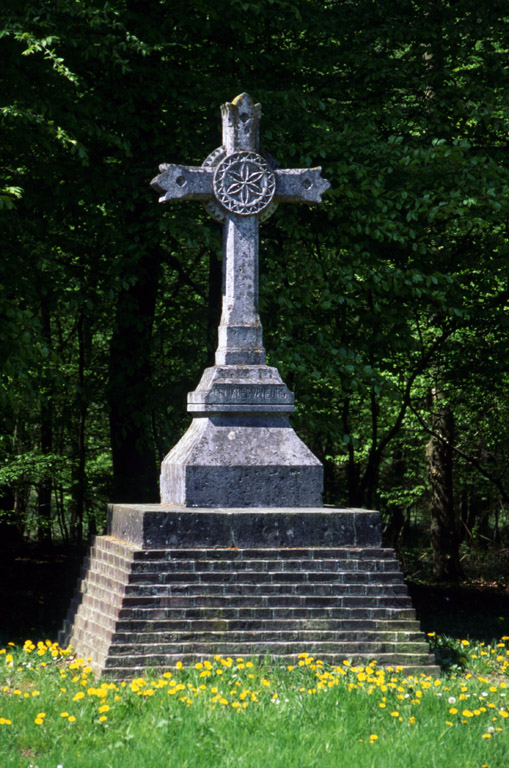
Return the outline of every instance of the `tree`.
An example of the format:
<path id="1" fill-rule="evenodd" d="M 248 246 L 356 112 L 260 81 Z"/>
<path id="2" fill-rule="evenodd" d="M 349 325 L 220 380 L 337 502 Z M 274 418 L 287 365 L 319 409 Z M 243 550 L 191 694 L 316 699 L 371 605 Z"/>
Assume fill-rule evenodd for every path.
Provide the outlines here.
<path id="1" fill-rule="evenodd" d="M 161 209 L 148 185 L 163 160 L 199 164 L 220 142 L 218 106 L 244 89 L 263 103 L 262 144 L 285 167 L 322 163 L 332 188 L 323 207 L 313 211 L 282 206 L 262 228 L 261 307 L 268 353 L 298 397 L 297 429 L 325 463 L 328 501 L 381 507 L 385 515 L 404 504 L 426 504 L 424 452 L 429 436 L 426 398 L 433 370 L 461 435 L 488 395 L 494 414 L 505 411 L 503 361 L 507 355 L 507 198 L 504 23 L 496 3 L 481 9 L 470 0 L 435 4 L 420 0 L 390 8 L 366 0 L 274 2 L 208 0 L 147 3 L 58 0 L 9 4 L 2 32 L 4 66 L 2 231 L 6 290 L 4 294 L 3 454 L 5 478 L 11 477 L 20 455 L 37 455 L 39 469 L 17 476 L 31 510 L 37 484 L 47 497 L 51 479 L 51 524 L 57 509 L 72 509 L 69 536 L 79 540 L 84 522 L 92 530 L 103 499 L 142 501 L 157 498 L 157 463 L 185 429 L 185 392 L 193 387 L 211 355 L 218 308 L 220 231 L 207 215 L 177 204 Z M 505 431 L 480 418 L 478 431 L 454 444 L 493 477 L 490 510 L 503 498 Z M 455 468 L 455 510 L 467 484 L 463 458 Z M 496 458 L 496 471 L 478 454 L 483 443 Z M 47 477 L 50 456 L 61 456 L 64 462 Z M 469 363 L 460 366 L 465 345 Z"/>

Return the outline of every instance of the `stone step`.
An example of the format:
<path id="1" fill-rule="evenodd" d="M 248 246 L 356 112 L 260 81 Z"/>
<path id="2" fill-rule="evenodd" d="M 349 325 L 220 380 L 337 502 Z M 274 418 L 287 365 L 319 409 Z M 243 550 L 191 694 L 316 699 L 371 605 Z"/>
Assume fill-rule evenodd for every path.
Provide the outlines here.
<path id="1" fill-rule="evenodd" d="M 272 663 L 296 663 L 304 647 L 302 641 L 271 643 L 235 643 L 225 642 L 215 645 L 190 643 L 172 644 L 171 651 L 153 652 L 151 646 L 124 646 L 125 653 L 117 654 L 115 646 L 93 626 L 79 632 L 83 650 L 82 656 L 105 669 L 103 673 L 117 677 L 131 677 L 137 672 L 143 674 L 150 670 L 158 672 L 173 666 L 179 661 L 185 664 L 191 664 L 217 655 L 248 658 L 270 655 L 274 656 Z M 341 664 L 346 659 L 367 663 L 375 661 L 378 667 L 391 665 L 403 667 L 408 673 L 417 669 L 429 675 L 438 673 L 433 657 L 429 652 L 426 643 L 366 643 L 362 645 L 356 642 L 328 643 L 317 642 L 308 646 L 307 652 L 328 664 Z"/>
<path id="2" fill-rule="evenodd" d="M 143 549 L 135 545 L 114 538 L 110 536 L 96 536 L 93 542 L 91 552 L 94 557 L 99 551 L 114 553 L 129 560 L 132 556 L 134 562 L 156 560 L 168 561 L 179 559 L 199 561 L 204 560 L 233 560 L 238 561 L 254 559 L 272 559 L 278 561 L 285 559 L 319 559 L 326 557 L 331 560 L 346 559 L 372 559 L 378 562 L 387 559 L 395 560 L 394 549 L 375 547 L 311 547 L 307 548 L 297 547 L 280 548 L 274 547 L 238 548 L 211 547 L 189 548 L 159 548 Z"/>
<path id="3" fill-rule="evenodd" d="M 440 674 L 440 669 L 434 662 L 434 657 L 430 657 L 425 663 L 416 662 L 411 655 L 405 655 L 405 663 L 401 664 L 401 656 L 382 655 L 377 659 L 372 659 L 368 656 L 359 655 L 350 659 L 352 666 L 359 665 L 366 666 L 375 662 L 375 670 L 381 669 L 385 670 L 387 675 L 397 671 L 406 679 L 419 681 L 424 679 L 429 680 Z M 110 678 L 118 681 L 131 679 L 135 677 L 142 677 L 147 674 L 147 667 L 143 665 L 125 666 L 120 665 L 108 668 L 105 673 Z M 192 666 L 199 661 L 204 661 L 203 657 L 190 654 L 177 657 L 169 664 L 150 667 L 150 673 L 159 674 L 174 667 L 179 660 L 185 666 Z M 298 665 L 299 657 L 294 654 L 290 654 L 271 659 L 271 666 Z M 342 666 L 346 657 L 337 658 L 326 655 L 324 659 L 318 656 L 327 666 Z M 254 655 L 250 657 L 254 660 L 258 656 Z"/>
<path id="4" fill-rule="evenodd" d="M 408 664 L 424 665 L 431 662 L 430 654 L 419 650 L 414 653 L 410 651 L 402 651 L 396 644 L 383 651 L 374 644 L 370 647 L 358 648 L 355 643 L 349 644 L 320 643 L 311 647 L 308 651 L 315 657 L 329 663 L 340 663 L 345 659 L 363 659 L 367 661 L 376 660 L 378 666 L 389 664 L 404 666 Z M 143 667 L 147 669 L 166 668 L 185 658 L 201 661 L 211 656 L 211 647 L 205 644 L 201 647 L 181 644 L 175 646 L 171 653 L 150 655 L 146 653 L 116 656 L 112 653 L 107 656 L 105 671 L 118 665 L 124 667 Z M 280 643 L 262 644 L 258 649 L 252 644 L 225 644 L 214 649 L 214 654 L 226 656 L 248 658 L 261 655 L 274 656 L 278 658 L 290 656 L 297 659 L 303 648 L 301 643 Z"/>
<path id="5" fill-rule="evenodd" d="M 272 619 L 277 620 L 282 618 L 289 619 L 309 618 L 352 619 L 379 619 L 385 617 L 399 619 L 404 618 L 415 619 L 415 611 L 409 606 L 401 607 L 370 605 L 359 607 L 348 607 L 332 606 L 328 604 L 320 606 L 288 606 L 254 607 L 248 603 L 242 607 L 233 607 L 230 600 L 223 607 L 209 606 L 208 605 L 166 608 L 161 607 L 147 608 L 123 608 L 116 614 L 119 620 L 140 620 L 144 622 L 171 619 L 192 620 L 209 618 L 219 620 L 240 619 L 259 620 Z M 103 602 L 98 600 L 93 603 L 99 611 Z"/>
<path id="6" fill-rule="evenodd" d="M 187 620 L 165 620 L 148 622 L 144 621 L 117 621 L 115 629 L 117 634 L 141 633 L 145 632 L 154 633 L 167 633 L 187 631 L 191 628 L 193 632 L 210 631 L 255 631 L 260 628 L 269 631 L 294 631 L 307 630 L 341 632 L 401 632 L 418 633 L 422 637 L 419 622 L 411 619 L 404 620 L 382 619 L 367 620 L 363 619 L 323 619 L 320 612 L 317 618 L 283 619 L 240 619 L 226 620 L 218 618 Z"/>
<path id="7" fill-rule="evenodd" d="M 211 596 L 223 596 L 228 597 L 243 596 L 252 599 L 256 597 L 286 596 L 329 596 L 335 599 L 342 599 L 348 596 L 378 597 L 383 595 L 387 597 L 395 596 L 400 597 L 405 597 L 409 594 L 405 585 L 391 584 L 340 584 L 321 583 L 317 584 L 303 583 L 293 583 L 289 581 L 280 584 L 276 583 L 266 583 L 262 584 L 222 582 L 211 584 L 195 583 L 191 584 L 183 583 L 178 583 L 167 585 L 128 585 L 125 590 L 126 599 L 145 598 L 156 599 L 171 598 L 175 596 L 194 596 L 207 598 Z"/>
<path id="8" fill-rule="evenodd" d="M 92 574 L 97 574 L 112 579 L 120 584 L 152 584 L 157 585 L 184 582 L 190 584 L 224 583 L 233 582 L 252 584 L 275 583 L 312 583 L 363 584 L 405 584 L 400 570 L 382 571 L 351 571 L 343 569 L 328 570 L 324 568 L 313 570 L 302 569 L 282 570 L 280 564 L 267 561 L 267 570 L 254 571 L 236 568 L 236 564 L 221 563 L 222 570 L 217 569 L 217 563 L 209 563 L 214 567 L 209 570 L 188 570 L 182 567 L 186 561 L 171 564 L 180 567 L 167 570 L 141 572 L 125 570 L 96 560 L 82 569 L 82 580 Z"/>
<path id="9" fill-rule="evenodd" d="M 134 633 L 125 633 L 115 632 L 112 638 L 113 647 L 124 645 L 128 647 L 157 645 L 161 648 L 165 645 L 182 642 L 190 642 L 214 644 L 222 642 L 244 643 L 253 641 L 257 643 L 264 642 L 302 641 L 303 646 L 307 647 L 311 644 L 325 642 L 355 642 L 361 644 L 365 642 L 380 643 L 419 643 L 428 650 L 428 646 L 420 632 L 358 631 L 320 630 L 299 629 L 289 630 L 271 630 L 261 627 L 254 630 L 235 631 L 228 627 L 224 630 L 196 631 L 191 627 L 189 629 L 171 632 L 152 633 L 148 632 Z"/>
<path id="10" fill-rule="evenodd" d="M 371 579 L 366 578 L 362 581 L 349 579 L 349 574 L 333 574 L 319 573 L 310 575 L 306 574 L 280 573 L 253 574 L 219 573 L 197 574 L 174 574 L 164 583 L 134 583 L 124 581 L 96 570 L 89 570 L 86 579 L 82 579 L 82 584 L 94 584 L 106 589 L 113 590 L 119 593 L 159 596 L 181 593 L 217 594 L 222 592 L 234 594 L 245 592 L 252 594 L 271 594 L 276 591 L 291 594 L 298 592 L 305 594 L 316 594 L 367 595 L 380 593 L 403 595 L 407 594 L 406 586 L 401 578 L 380 580 L 375 573 Z"/>
<path id="11" fill-rule="evenodd" d="M 101 598 L 110 596 L 111 601 L 117 606 L 121 600 L 125 606 L 148 605 L 157 600 L 159 607 L 175 605 L 181 600 L 189 602 L 178 603 L 178 608 L 187 605 L 197 605 L 201 599 L 208 605 L 222 605 L 227 598 L 233 600 L 235 605 L 241 605 L 243 600 L 250 600 L 258 604 L 272 605 L 277 598 L 281 605 L 298 604 L 294 601 L 304 601 L 311 606 L 316 599 L 318 605 L 323 605 L 326 598 L 332 598 L 337 605 L 357 605 L 351 600 L 360 599 L 359 607 L 370 599 L 383 601 L 379 605 L 400 605 L 404 608 L 404 601 L 409 599 L 405 583 L 380 583 L 354 584 L 338 582 L 299 583 L 289 579 L 280 583 L 240 583 L 235 581 L 206 583 L 198 582 L 176 582 L 172 584 L 138 585 L 127 584 L 95 571 L 90 571 L 85 578 L 81 580 L 78 590 L 81 595 L 88 594 Z"/>
<path id="12" fill-rule="evenodd" d="M 331 558 L 327 552 L 316 552 L 317 557 L 298 560 L 293 549 L 293 558 L 268 558 L 260 550 L 258 559 L 238 559 L 225 556 L 215 559 L 191 558 L 181 558 L 166 560 L 132 560 L 92 547 L 92 556 L 84 559 L 84 568 L 89 567 L 93 561 L 94 567 L 106 570 L 110 568 L 135 575 L 145 573 L 153 574 L 179 572 L 233 571 L 237 572 L 252 571 L 258 572 L 271 571 L 314 572 L 318 571 L 339 572 L 383 573 L 387 571 L 394 573 L 400 573 L 399 565 L 395 557 L 380 559 Z M 226 550 L 225 554 L 231 555 L 232 550 Z"/>
<path id="13" fill-rule="evenodd" d="M 312 644 L 319 644 L 325 641 L 339 643 L 347 642 L 361 644 L 366 642 L 375 643 L 381 647 L 385 643 L 411 644 L 414 648 L 417 644 L 427 651 L 428 647 L 420 631 L 391 631 L 383 627 L 370 631 L 360 627 L 354 630 L 336 629 L 309 629 L 304 622 L 290 629 L 281 629 L 277 622 L 258 625 L 252 630 L 235 630 L 228 626 L 223 629 L 212 628 L 212 624 L 206 629 L 197 629 L 192 622 L 177 630 L 158 632 L 143 631 L 139 632 L 124 632 L 116 630 L 108 623 L 107 618 L 96 613 L 89 615 L 83 613 L 76 618 L 75 631 L 90 633 L 97 639 L 111 643 L 111 649 L 124 646 L 132 648 L 158 645 L 158 652 L 169 652 L 175 643 L 187 642 L 200 644 L 205 643 L 213 648 L 226 642 L 260 643 L 290 641 L 303 643 L 306 647 Z"/>
<path id="14" fill-rule="evenodd" d="M 297 653 L 303 648 L 312 648 L 315 654 L 342 654 L 350 657 L 355 654 L 369 655 L 373 658 L 385 653 L 402 654 L 420 654 L 427 659 L 430 651 L 425 643 L 397 642 L 374 642 L 353 640 L 337 642 L 329 640 L 312 641 L 307 645 L 298 639 L 290 638 L 279 640 L 252 639 L 247 641 L 235 640 L 211 643 L 204 641 L 175 642 L 170 645 L 146 644 L 135 645 L 131 644 L 112 644 L 109 649 L 109 657 L 117 662 L 119 658 L 137 659 L 141 656 L 150 659 L 159 659 L 161 664 L 168 656 L 189 652 L 210 656 L 217 654 L 224 656 L 241 656 L 266 653 L 278 656 L 282 654 Z"/>
<path id="15" fill-rule="evenodd" d="M 388 598 L 349 597 L 332 599 L 324 596 L 277 596 L 251 598 L 246 596 L 232 598 L 220 597 L 183 597 L 179 596 L 158 599 L 148 598 L 127 598 L 122 595 L 88 584 L 85 592 L 74 602 L 78 610 L 97 610 L 113 619 L 148 622 L 160 620 L 192 620 L 197 619 L 232 620 L 294 619 L 307 618 L 370 620 L 388 618 L 395 620 L 415 620 L 415 614 L 409 598 L 396 597 Z M 138 600 L 142 600 L 143 604 L 139 605 Z"/>
<path id="16" fill-rule="evenodd" d="M 183 581 L 190 583 L 212 583 L 234 581 L 249 583 L 259 583 L 272 582 L 276 583 L 291 582 L 298 583 L 307 582 L 370 583 L 394 583 L 403 584 L 404 580 L 400 570 L 396 569 L 382 572 L 339 569 L 328 570 L 324 567 L 315 570 L 301 569 L 284 569 L 275 561 L 265 561 L 266 570 L 255 571 L 244 569 L 237 569 L 237 564 L 224 562 L 208 562 L 213 567 L 209 570 L 185 569 L 185 565 L 196 565 L 192 562 L 182 561 L 170 563 L 175 567 L 165 570 L 162 566 L 160 571 L 130 571 L 96 560 L 85 565 L 82 570 L 82 578 L 91 573 L 96 573 L 115 580 L 121 583 L 140 584 L 146 583 L 161 584 Z M 315 564 L 324 565 L 317 560 Z"/>
<path id="17" fill-rule="evenodd" d="M 349 595 L 343 596 L 318 595 L 314 594 L 307 595 L 276 592 L 272 594 L 246 594 L 230 595 L 226 594 L 202 595 L 175 595 L 156 597 L 145 597 L 137 595 L 128 595 L 123 598 L 121 612 L 132 609 L 145 608 L 151 608 L 155 610 L 205 607 L 212 608 L 271 608 L 275 607 L 298 608 L 317 608 L 328 609 L 332 607 L 359 608 L 367 609 L 376 607 L 399 608 L 411 608 L 411 602 L 408 596 L 395 595 L 387 596 L 378 593 L 370 596 Z M 118 595 L 112 594 L 111 598 L 117 603 Z"/>
<path id="18" fill-rule="evenodd" d="M 259 584 L 270 583 L 281 584 L 286 583 L 303 584 L 308 583 L 317 584 L 321 583 L 354 584 L 404 584 L 402 574 L 395 571 L 382 572 L 358 571 L 330 571 L 326 570 L 312 571 L 303 570 L 297 571 L 281 571 L 276 567 L 262 571 L 254 571 L 236 570 L 233 564 L 230 570 L 219 570 L 201 572 L 197 571 L 174 571 L 154 573 L 141 573 L 133 572 L 128 577 L 128 583 L 132 585 L 139 585 L 152 584 L 157 585 L 184 582 L 190 584 L 213 584 L 234 582 L 248 584 Z"/>

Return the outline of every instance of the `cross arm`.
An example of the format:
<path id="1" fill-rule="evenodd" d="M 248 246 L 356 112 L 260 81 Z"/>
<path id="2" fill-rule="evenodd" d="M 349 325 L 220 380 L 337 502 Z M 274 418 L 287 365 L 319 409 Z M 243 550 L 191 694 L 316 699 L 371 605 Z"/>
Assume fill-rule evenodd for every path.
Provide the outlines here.
<path id="1" fill-rule="evenodd" d="M 322 202 L 321 195 L 329 189 L 331 185 L 327 180 L 321 177 L 321 167 L 317 167 L 306 169 L 278 169 L 273 172 L 276 178 L 276 188 L 274 199 L 278 202 L 299 202 L 311 204 Z"/>
<path id="2" fill-rule="evenodd" d="M 209 200 L 213 197 L 213 180 L 214 168 L 186 166 L 174 164 L 161 164 L 158 169 L 162 172 L 151 181 L 152 188 L 163 196 L 159 197 L 159 202 L 166 202 L 176 199 L 187 200 L 191 199 L 204 201 Z"/>

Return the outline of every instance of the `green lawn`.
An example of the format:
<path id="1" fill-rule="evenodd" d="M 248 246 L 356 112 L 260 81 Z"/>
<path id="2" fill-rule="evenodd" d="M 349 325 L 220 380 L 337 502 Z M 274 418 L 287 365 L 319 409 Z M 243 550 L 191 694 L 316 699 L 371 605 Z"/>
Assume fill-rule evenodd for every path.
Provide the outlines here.
<path id="1" fill-rule="evenodd" d="M 461 665 L 443 677 L 406 676 L 399 670 L 379 670 L 375 663 L 364 667 L 346 663 L 332 669 L 305 653 L 296 666 L 280 668 L 275 661 L 215 658 L 190 668 L 173 669 L 158 678 L 149 674 L 130 682 L 95 680 L 85 660 L 76 659 L 50 641 L 7 647 L 0 652 L 0 768 L 75 768 L 137 768 L 167 766 L 202 768 L 312 768 L 483 768 L 509 768 L 509 636 L 490 646 L 441 638 L 430 638 L 440 647 L 453 650 Z"/>

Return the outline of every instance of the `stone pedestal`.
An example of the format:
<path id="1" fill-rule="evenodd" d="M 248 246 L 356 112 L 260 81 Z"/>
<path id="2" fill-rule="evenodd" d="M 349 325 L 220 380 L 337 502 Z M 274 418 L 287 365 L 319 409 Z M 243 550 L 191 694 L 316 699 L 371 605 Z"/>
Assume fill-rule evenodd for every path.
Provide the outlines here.
<path id="1" fill-rule="evenodd" d="M 264 365 L 223 365 L 206 369 L 196 390 L 188 395 L 188 410 L 194 418 L 190 428 L 161 464 L 161 503 L 197 507 L 319 507 L 322 502 L 323 470 L 320 462 L 298 437 L 289 422 L 289 415 L 294 409 L 294 396 L 288 389 L 275 368 Z"/>
<path id="2" fill-rule="evenodd" d="M 83 568 L 83 573 L 58 642 L 73 645 L 81 657 L 90 658 L 95 672 L 123 679 L 143 674 L 147 668 L 160 673 L 180 661 L 189 665 L 217 654 L 250 657 L 269 653 L 277 663 L 296 661 L 299 653 L 307 652 L 331 664 L 339 664 L 346 658 L 365 663 L 375 658 L 379 665 L 402 665 L 407 672 L 431 674 L 438 671 L 417 623 L 394 551 L 381 547 L 379 513 L 364 510 L 327 508 L 293 509 L 195 509 L 162 505 L 114 505 L 109 508 L 108 535 L 96 537 Z"/>

